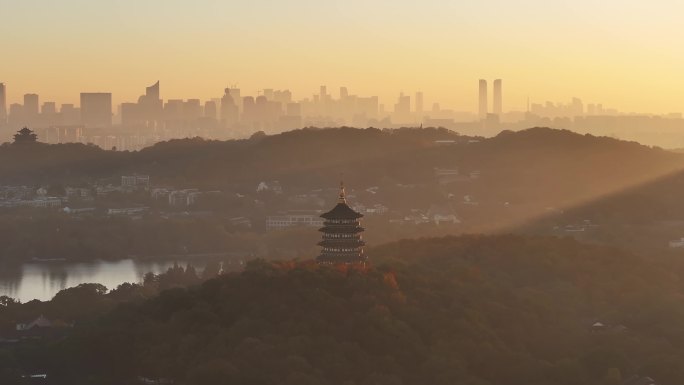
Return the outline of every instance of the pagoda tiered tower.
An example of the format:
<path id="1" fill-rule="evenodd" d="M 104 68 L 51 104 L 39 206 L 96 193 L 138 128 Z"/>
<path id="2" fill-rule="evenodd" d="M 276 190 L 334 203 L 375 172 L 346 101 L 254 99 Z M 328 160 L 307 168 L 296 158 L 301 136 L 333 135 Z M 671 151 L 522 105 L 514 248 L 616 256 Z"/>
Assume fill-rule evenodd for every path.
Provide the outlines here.
<path id="1" fill-rule="evenodd" d="M 363 250 L 365 243 L 362 239 L 361 233 L 365 229 L 361 227 L 360 220 L 363 215 L 353 210 L 347 203 L 344 186 L 341 182 L 339 198 L 337 205 L 331 210 L 320 216 L 325 219 L 324 226 L 320 230 L 323 234 L 323 240 L 317 244 L 322 246 L 322 252 L 316 259 L 319 264 L 364 264 L 368 261 Z"/>

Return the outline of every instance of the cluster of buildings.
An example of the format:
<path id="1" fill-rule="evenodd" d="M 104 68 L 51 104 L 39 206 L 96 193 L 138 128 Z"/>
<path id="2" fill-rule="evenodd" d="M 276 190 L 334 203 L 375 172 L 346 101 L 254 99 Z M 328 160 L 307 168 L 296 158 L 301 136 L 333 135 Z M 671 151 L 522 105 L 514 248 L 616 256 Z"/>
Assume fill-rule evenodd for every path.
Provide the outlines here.
<path id="1" fill-rule="evenodd" d="M 191 207 L 197 203 L 202 195 L 221 193 L 217 191 L 204 192 L 197 189 L 178 189 L 166 187 L 152 187 L 149 175 L 123 175 L 120 184 L 109 184 L 95 183 L 86 187 L 78 187 L 68 186 L 58 192 L 50 192 L 46 187 L 35 188 L 24 186 L 0 186 L 0 208 L 30 207 L 35 208 L 61 208 L 66 213 L 75 215 L 90 214 L 97 212 L 95 205 L 96 200 L 116 193 L 129 194 L 142 191 L 156 202 L 168 203 L 168 207 L 173 208 Z M 114 207 L 106 208 L 104 214 L 111 216 L 125 216 L 138 217 L 151 208 L 142 204 L 134 204 L 129 207 Z"/>
<path id="2" fill-rule="evenodd" d="M 49 196 L 47 189 L 43 188 L 43 187 L 36 189 L 25 186 L 0 186 L 0 207 L 5 208 L 25 207 L 42 208 L 50 208 L 61 207 L 66 197 Z"/>
<path id="3" fill-rule="evenodd" d="M 400 93 L 395 103 L 387 105 L 380 102 L 378 96 L 363 96 L 352 94 L 348 88 L 341 86 L 334 96 L 326 86 L 321 86 L 317 93 L 296 101 L 289 90 L 262 89 L 256 96 L 244 95 L 241 89 L 234 86 L 225 89 L 222 96 L 204 101 L 197 99 L 161 99 L 159 82 L 149 86 L 137 101 L 113 105 L 111 93 L 94 92 L 80 93 L 80 105 L 41 101 L 38 94 L 31 93 L 23 95 L 23 103 L 13 103 L 7 106 L 7 87 L 0 82 L 0 139 L 7 141 L 12 133 L 24 126 L 32 128 L 38 135 L 40 141 L 50 143 L 78 142 L 95 144 L 106 149 L 137 150 L 160 141 L 197 136 L 212 139 L 228 139 L 248 137 L 255 132 L 275 133 L 309 126 L 324 127 L 348 126 L 388 128 L 419 125 L 448 128 L 465 134 L 485 136 L 498 133 L 502 129 L 521 129 L 541 125 L 603 135 L 624 133 L 624 139 L 639 140 L 649 145 L 654 138 L 634 136 L 634 132 L 672 132 L 684 128 L 684 120 L 680 113 L 660 116 L 645 114 L 625 114 L 597 103 L 584 104 L 580 99 L 574 98 L 568 103 L 529 103 L 526 111 L 503 111 L 503 82 L 500 78 L 493 81 L 491 95 L 487 79 L 479 80 L 477 112 L 458 111 L 442 108 L 438 102 L 427 108 L 423 92 L 411 94 Z"/>

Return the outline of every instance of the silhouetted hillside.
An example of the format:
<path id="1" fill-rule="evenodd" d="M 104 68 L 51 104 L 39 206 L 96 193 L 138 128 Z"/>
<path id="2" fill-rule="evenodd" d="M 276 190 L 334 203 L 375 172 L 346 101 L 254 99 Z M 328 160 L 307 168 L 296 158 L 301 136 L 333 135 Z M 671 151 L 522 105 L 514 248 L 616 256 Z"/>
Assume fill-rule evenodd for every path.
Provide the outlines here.
<path id="1" fill-rule="evenodd" d="M 93 323 L 80 325 L 66 341 L 53 344 L 49 355 L 34 359 L 27 349 L 16 359 L 27 360 L 26 365 L 45 365 L 50 376 L 71 384 L 91 383 L 120 384 L 140 376 L 152 379 L 171 379 L 180 384 L 534 384 L 617 384 L 632 374 L 648 375 L 665 385 L 684 382 L 684 314 L 681 310 L 683 262 L 661 260 L 655 262 L 611 248 L 582 245 L 570 239 L 468 236 L 402 241 L 373 249 L 373 259 L 378 267 L 365 270 L 327 268 L 306 264 L 282 263 L 277 265 L 253 264 L 244 273 L 227 275 L 190 289 L 173 289 L 149 301 L 122 306 Z"/>
<path id="2" fill-rule="evenodd" d="M 0 147 L 0 184 L 23 184 L 55 190 L 71 185 L 88 185 L 95 196 L 93 181 L 106 180 L 97 186 L 120 185 L 120 175 L 150 174 L 152 185 L 221 191 L 187 210 L 198 210 L 200 215 L 179 216 L 164 199 L 151 198 L 151 192 L 117 193 L 79 204 L 97 208 L 93 217 L 76 218 L 66 214 L 46 215 L 33 211 L 11 213 L 0 218 L 0 226 L 3 230 L 2 261 L 20 262 L 33 258 L 84 259 L 213 252 L 290 258 L 296 255 L 314 255 L 317 232 L 304 228 L 282 235 L 274 232 L 264 236 L 266 217 L 293 210 L 325 210 L 337 199 L 335 188 L 340 178 L 346 179 L 351 202 L 369 207 L 382 206 L 385 214 L 368 214 L 366 240 L 372 245 L 415 236 L 510 231 L 553 213 L 559 213 L 660 178 L 684 167 L 684 155 L 628 142 L 545 128 L 535 128 L 517 132 L 504 132 L 491 139 L 464 137 L 443 129 L 410 129 L 390 130 L 341 128 L 337 129 L 303 129 L 272 136 L 256 135 L 248 140 L 222 142 L 192 139 L 163 142 L 139 152 L 114 152 L 80 144 L 20 146 L 8 145 Z M 133 223 L 126 218 L 113 218 L 106 214 L 111 207 L 152 207 L 143 220 Z M 278 181 L 283 194 L 257 193 L 257 185 L 264 181 Z M 625 216 L 649 206 L 617 203 Z M 247 217 L 252 227 L 235 227 L 230 218 Z M 438 217 L 455 218 L 450 225 L 434 223 Z M 651 198 L 654 208 L 666 210 L 657 197 Z M 620 232 L 609 242 L 615 244 L 624 241 Z M 670 194 L 669 201 L 678 205 L 677 194 Z M 548 225 L 542 225 L 540 232 L 546 233 Z"/>
<path id="3" fill-rule="evenodd" d="M 623 248 L 639 252 L 654 254 L 672 253 L 681 256 L 683 248 L 671 247 L 669 242 L 680 240 L 684 235 L 684 172 L 676 171 L 653 180 L 646 180 L 642 183 L 613 193 L 599 196 L 594 199 L 568 207 L 563 212 L 551 213 L 529 224 L 524 230 L 539 234 L 564 234 L 572 235 L 584 241 L 612 244 Z"/>
<path id="4" fill-rule="evenodd" d="M 175 140 L 160 143 L 139 152 L 114 152 L 79 144 L 22 146 L 5 145 L 0 148 L 0 179 L 6 183 L 60 183 L 87 178 L 106 178 L 134 172 L 148 174 L 158 183 L 222 186 L 246 183 L 251 186 L 255 181 L 277 179 L 288 185 L 304 188 L 337 180 L 341 171 L 360 185 L 387 180 L 405 183 L 433 180 L 435 167 L 460 167 L 464 171 L 477 170 L 494 179 L 511 180 L 515 176 L 527 176 L 562 180 L 559 174 L 570 170 L 571 175 L 563 175 L 564 180 L 585 176 L 589 179 L 606 177 L 615 179 L 645 172 L 649 168 L 653 173 L 682 160 L 682 156 L 632 143 L 557 130 L 538 128 L 517 132 L 504 132 L 492 139 L 473 140 L 442 129 L 412 129 L 390 130 L 340 128 L 336 129 L 303 129 L 272 136 L 256 136 L 252 139 L 225 142 L 196 139 Z M 454 140 L 456 144 L 438 146 L 435 140 Z M 514 175 L 499 174 L 513 171 Z"/>
<path id="5" fill-rule="evenodd" d="M 46 183 L 90 177 L 105 178 L 133 172 L 150 174 L 160 183 L 192 183 L 202 185 L 221 185 L 289 176 L 295 178 L 303 172 L 347 164 L 356 161 L 365 161 L 372 163 L 377 159 L 407 153 L 434 145 L 435 140 L 462 140 L 457 134 L 443 129 L 406 129 L 387 131 L 372 129 L 359 130 L 350 128 L 322 129 L 312 128 L 292 131 L 272 136 L 255 135 L 248 140 L 215 141 L 196 138 L 162 142 L 138 152 L 119 152 L 102 150 L 96 147 L 76 144 L 19 146 L 6 144 L 0 148 L 0 180 L 15 183 L 22 181 Z"/>

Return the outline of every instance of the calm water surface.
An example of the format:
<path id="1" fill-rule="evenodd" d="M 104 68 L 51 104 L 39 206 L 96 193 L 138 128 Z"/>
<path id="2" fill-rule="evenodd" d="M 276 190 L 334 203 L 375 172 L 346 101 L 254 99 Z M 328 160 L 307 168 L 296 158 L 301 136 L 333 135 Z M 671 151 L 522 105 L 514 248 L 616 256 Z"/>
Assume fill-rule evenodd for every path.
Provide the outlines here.
<path id="1" fill-rule="evenodd" d="M 136 261 L 128 259 L 117 261 L 98 261 L 82 263 L 64 262 L 44 262 L 28 263 L 12 269 L 0 269 L 0 295 L 6 295 L 18 299 L 23 303 L 34 299 L 49 300 L 58 292 L 63 289 L 76 286 L 82 283 L 99 283 L 104 285 L 110 290 L 125 282 L 136 283 L 142 282 L 143 276 L 150 271 L 157 274 L 165 271 L 176 262 L 184 266 L 188 262 L 183 260 L 173 261 Z M 197 268 L 198 272 L 204 268 L 206 262 L 194 260 L 190 263 Z"/>

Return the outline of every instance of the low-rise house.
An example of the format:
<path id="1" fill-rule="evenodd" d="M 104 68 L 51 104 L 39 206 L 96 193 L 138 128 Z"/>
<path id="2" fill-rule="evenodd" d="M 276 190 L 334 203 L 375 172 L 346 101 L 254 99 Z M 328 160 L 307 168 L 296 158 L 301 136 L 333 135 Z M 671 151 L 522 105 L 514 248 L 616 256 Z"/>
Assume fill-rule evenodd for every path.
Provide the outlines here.
<path id="1" fill-rule="evenodd" d="M 62 199 L 55 197 L 40 197 L 28 202 L 28 206 L 38 208 L 42 208 L 61 207 L 62 203 Z"/>
<path id="2" fill-rule="evenodd" d="M 250 228 L 252 227 L 252 223 L 250 219 L 243 217 L 236 217 L 232 218 L 229 218 L 228 221 L 231 226 L 239 227 Z"/>
<path id="3" fill-rule="evenodd" d="M 91 189 L 87 188 L 66 187 L 65 190 L 66 196 L 68 200 L 77 199 L 88 199 L 92 198 L 92 193 Z"/>
<path id="4" fill-rule="evenodd" d="M 112 208 L 108 209 L 107 214 L 111 216 L 140 216 L 144 213 L 149 210 L 149 207 L 129 207 L 127 208 Z"/>
<path id="5" fill-rule="evenodd" d="M 183 190 L 176 190 L 169 193 L 168 198 L 170 206 L 174 206 L 178 207 L 189 206 L 195 204 L 201 193 L 198 189 L 185 189 Z"/>
<path id="6" fill-rule="evenodd" d="M 96 195 L 99 196 L 106 196 L 112 193 L 119 192 L 123 192 L 123 190 L 120 186 L 116 186 L 109 185 L 105 186 L 97 186 L 96 189 Z"/>
<path id="7" fill-rule="evenodd" d="M 325 200 L 323 199 L 317 194 L 311 193 L 313 194 L 301 194 L 288 197 L 288 202 L 296 204 L 312 206 L 321 206 L 321 207 L 325 205 Z"/>
<path id="8" fill-rule="evenodd" d="M 465 195 L 463 198 L 463 202 L 461 202 L 465 205 L 472 206 L 477 206 L 480 204 L 470 195 Z"/>
<path id="9" fill-rule="evenodd" d="M 684 237 L 681 238 L 676 240 L 673 240 L 669 242 L 669 247 L 672 248 L 684 248 Z"/>
<path id="10" fill-rule="evenodd" d="M 62 203 L 63 203 L 61 198 L 53 197 L 37 197 L 36 199 L 30 200 L 14 200 L 0 201 L 0 207 L 12 208 L 19 207 L 49 208 L 61 207 Z"/>
<path id="11" fill-rule="evenodd" d="M 62 209 L 63 212 L 67 214 L 76 215 L 90 213 L 94 213 L 96 209 L 94 208 L 74 208 L 66 207 Z"/>
<path id="12" fill-rule="evenodd" d="M 173 189 L 165 187 L 158 187 L 160 188 L 155 188 L 151 190 L 151 197 L 154 199 L 168 199 L 169 194 L 173 191 Z"/>
<path id="13" fill-rule="evenodd" d="M 143 189 L 148 190 L 150 187 L 150 179 L 149 175 L 131 175 L 127 176 L 121 176 L 121 186 L 125 189 L 130 190 Z"/>
<path id="14" fill-rule="evenodd" d="M 439 184 L 447 184 L 461 180 L 462 178 L 458 169 L 457 168 L 449 169 L 439 168 L 435 168 L 434 170 L 436 178 Z"/>
<path id="15" fill-rule="evenodd" d="M 312 214 L 298 213 L 289 213 L 286 214 L 267 217 L 266 223 L 267 229 L 280 229 L 298 226 L 319 227 L 323 227 L 323 218 L 321 218 L 319 213 Z"/>
<path id="16" fill-rule="evenodd" d="M 414 225 L 422 224 L 430 222 L 430 218 L 425 214 L 417 210 L 411 210 L 411 214 L 407 215 L 400 219 L 390 220 L 390 223 L 411 224 L 416 224 Z"/>
<path id="17" fill-rule="evenodd" d="M 446 207 L 432 206 L 427 214 L 428 218 L 437 225 L 444 223 L 449 223 L 456 224 L 461 223 L 460 219 L 456 215 L 450 207 Z"/>
<path id="18" fill-rule="evenodd" d="M 279 181 L 273 181 L 267 182 L 263 181 L 258 184 L 258 185 L 256 189 L 256 192 L 272 192 L 276 194 L 282 194 L 283 192 L 282 186 L 281 186 Z"/>
<path id="19" fill-rule="evenodd" d="M 24 186 L 0 186 L 0 200 L 28 200 L 33 197 L 35 192 L 32 188 Z"/>
<path id="20" fill-rule="evenodd" d="M 39 317 L 33 320 L 29 321 L 25 323 L 20 323 L 16 324 L 16 331 L 23 331 L 30 330 L 34 328 L 47 328 L 52 327 L 52 322 L 43 315 L 40 315 Z"/>
<path id="21" fill-rule="evenodd" d="M 352 205 L 352 208 L 357 212 L 362 213 L 366 215 L 381 215 L 386 214 L 389 210 L 387 207 L 381 204 L 376 204 L 369 207 L 359 203 Z"/>

